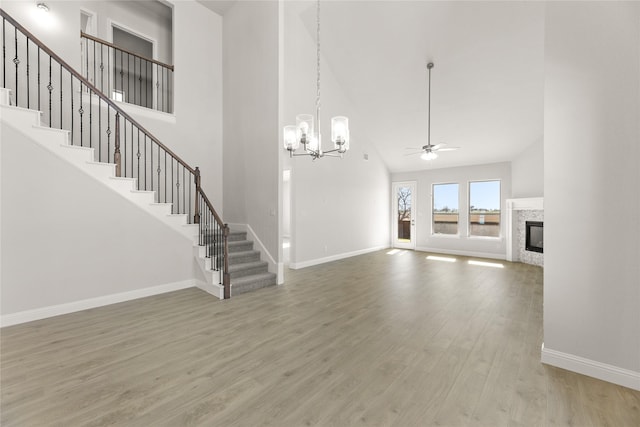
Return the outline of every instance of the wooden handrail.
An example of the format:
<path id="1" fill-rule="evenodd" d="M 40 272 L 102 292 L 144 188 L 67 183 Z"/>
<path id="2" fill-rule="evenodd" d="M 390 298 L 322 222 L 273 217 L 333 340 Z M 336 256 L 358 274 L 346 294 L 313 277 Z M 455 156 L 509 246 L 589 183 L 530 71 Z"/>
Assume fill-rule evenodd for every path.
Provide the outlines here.
<path id="1" fill-rule="evenodd" d="M 94 41 L 121 51 L 130 55 L 132 55 L 141 59 L 158 65 L 171 70 L 174 71 L 174 65 L 170 65 L 138 54 L 109 42 L 107 41 L 80 31 L 80 36 L 90 40 Z"/>
<path id="2" fill-rule="evenodd" d="M 203 198 L 203 199 L 210 210 L 213 214 L 216 221 L 221 227 L 225 226 L 225 225 L 222 220 L 213 207 L 213 206 L 206 195 L 201 189 L 202 188 L 198 188 L 197 190 Z"/>
<path id="3" fill-rule="evenodd" d="M 56 54 L 35 36 L 4 11 L 1 7 L 0 9 L 0 15 L 16 28 L 20 30 L 27 38 L 31 40 L 37 45 L 46 53 L 55 60 L 69 72 L 73 76 L 79 80 L 94 93 L 99 97 L 128 121 L 139 129 L 186 169 L 195 175 L 195 169 L 190 166 L 161 142 L 121 108 L 113 101 L 105 95 L 84 77 L 76 71 L 65 61 Z"/>

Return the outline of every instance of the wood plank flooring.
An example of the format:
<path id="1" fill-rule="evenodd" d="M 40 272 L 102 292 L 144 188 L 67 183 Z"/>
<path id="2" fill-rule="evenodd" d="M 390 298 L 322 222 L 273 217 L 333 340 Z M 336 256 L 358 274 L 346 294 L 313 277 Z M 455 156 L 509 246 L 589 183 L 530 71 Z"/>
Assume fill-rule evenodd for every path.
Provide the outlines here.
<path id="1" fill-rule="evenodd" d="M 401 251 L 392 256 L 382 251 L 286 273 L 286 284 L 219 301 L 194 288 L 1 329 L 1 426 L 308 426 L 640 426 L 640 392 L 540 364 L 542 336 L 542 269 L 528 265 L 503 262 L 504 269 L 470 265 L 463 256 L 454 263 L 427 260 L 424 252 Z"/>

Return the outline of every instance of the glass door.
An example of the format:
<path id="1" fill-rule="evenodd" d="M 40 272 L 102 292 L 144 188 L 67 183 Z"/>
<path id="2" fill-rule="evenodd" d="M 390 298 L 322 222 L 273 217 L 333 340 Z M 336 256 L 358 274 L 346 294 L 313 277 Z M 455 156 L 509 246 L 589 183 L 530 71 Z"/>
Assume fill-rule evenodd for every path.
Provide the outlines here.
<path id="1" fill-rule="evenodd" d="M 415 249 L 416 245 L 416 228 L 415 224 L 416 206 L 416 182 L 398 182 L 393 184 L 393 196 L 392 204 L 394 208 L 392 215 L 393 246 L 398 248 Z"/>

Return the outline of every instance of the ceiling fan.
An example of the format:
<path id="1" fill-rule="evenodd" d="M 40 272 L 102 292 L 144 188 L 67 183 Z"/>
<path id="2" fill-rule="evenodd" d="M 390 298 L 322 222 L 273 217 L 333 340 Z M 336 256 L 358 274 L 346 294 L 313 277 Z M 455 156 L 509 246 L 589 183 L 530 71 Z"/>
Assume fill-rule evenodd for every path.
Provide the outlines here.
<path id="1" fill-rule="evenodd" d="M 428 73 L 428 139 L 427 144 L 419 148 L 410 147 L 406 149 L 419 150 L 413 153 L 406 154 L 405 156 L 412 155 L 421 154 L 421 158 L 425 160 L 432 160 L 437 158 L 438 156 L 437 152 L 444 151 L 454 151 L 460 148 L 458 147 L 444 147 L 448 144 L 443 143 L 432 145 L 430 141 L 430 117 L 431 95 L 431 71 L 434 66 L 432 62 L 427 63 Z"/>

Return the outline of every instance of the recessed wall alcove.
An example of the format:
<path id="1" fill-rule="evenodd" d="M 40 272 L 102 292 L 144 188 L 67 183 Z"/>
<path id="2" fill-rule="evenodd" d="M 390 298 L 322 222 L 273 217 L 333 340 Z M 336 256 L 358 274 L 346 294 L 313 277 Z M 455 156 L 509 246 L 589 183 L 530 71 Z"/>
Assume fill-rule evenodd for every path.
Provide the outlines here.
<path id="1" fill-rule="evenodd" d="M 507 261 L 521 262 L 539 266 L 544 266 L 544 257 L 543 253 L 526 250 L 525 246 L 526 238 L 526 221 L 544 222 L 544 211 L 543 198 L 535 198 L 507 199 L 506 222 L 506 232 L 507 236 L 506 249 L 506 257 Z"/>

